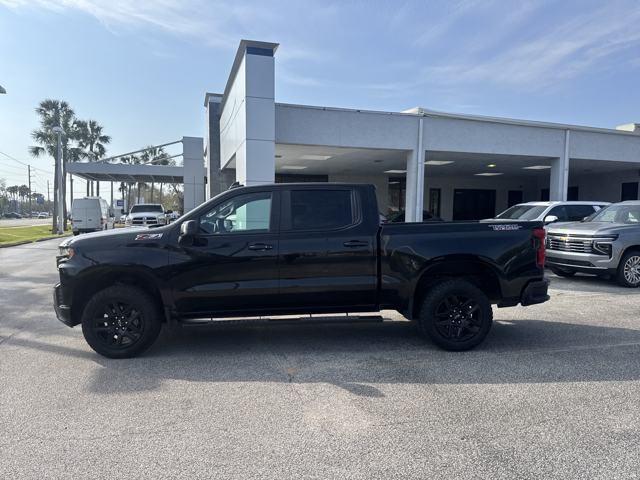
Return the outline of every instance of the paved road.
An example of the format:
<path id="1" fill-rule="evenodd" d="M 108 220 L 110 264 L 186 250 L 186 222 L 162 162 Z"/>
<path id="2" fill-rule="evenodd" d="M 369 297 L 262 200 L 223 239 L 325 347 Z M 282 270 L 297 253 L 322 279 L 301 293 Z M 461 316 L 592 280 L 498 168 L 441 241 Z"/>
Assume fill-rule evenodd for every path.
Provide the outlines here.
<path id="1" fill-rule="evenodd" d="M 46 225 L 51 225 L 53 220 L 49 219 L 26 218 L 20 219 L 6 219 L 2 218 L 0 221 L 0 227 L 18 227 L 23 226 Z"/>
<path id="2" fill-rule="evenodd" d="M 382 478 L 637 478 L 640 471 L 640 294 L 584 277 L 567 281 L 554 278 L 554 300 L 546 305 L 496 311 L 497 322 L 485 345 L 475 351 L 457 354 L 440 351 L 418 337 L 411 323 L 399 321 L 347 325 L 213 326 L 187 330 L 172 339 L 165 337 L 144 357 L 126 361 L 105 360 L 92 352 L 83 341 L 81 331 L 58 324 L 51 311 L 50 288 L 55 280 L 56 241 L 0 250 L 0 478 L 314 478 L 359 479 Z"/>

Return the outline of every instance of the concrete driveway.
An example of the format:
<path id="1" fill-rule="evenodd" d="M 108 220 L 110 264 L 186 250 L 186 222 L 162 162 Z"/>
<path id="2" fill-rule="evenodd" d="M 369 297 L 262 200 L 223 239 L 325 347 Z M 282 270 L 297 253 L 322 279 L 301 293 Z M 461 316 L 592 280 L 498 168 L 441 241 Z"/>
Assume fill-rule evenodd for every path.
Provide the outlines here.
<path id="1" fill-rule="evenodd" d="M 391 316 L 383 323 L 327 325 L 222 325 L 185 329 L 172 339 L 165 335 L 144 357 L 123 361 L 107 360 L 93 353 L 83 340 L 80 328 L 68 329 L 53 317 L 50 289 L 56 279 L 54 263 L 57 241 L 0 249 L 0 478 L 359 478 L 621 478 L 637 478 L 640 465 L 640 293 L 583 276 L 568 280 L 553 277 L 551 302 L 541 306 L 496 310 L 496 323 L 485 345 L 469 353 L 444 353 L 416 335 L 414 325 Z"/>

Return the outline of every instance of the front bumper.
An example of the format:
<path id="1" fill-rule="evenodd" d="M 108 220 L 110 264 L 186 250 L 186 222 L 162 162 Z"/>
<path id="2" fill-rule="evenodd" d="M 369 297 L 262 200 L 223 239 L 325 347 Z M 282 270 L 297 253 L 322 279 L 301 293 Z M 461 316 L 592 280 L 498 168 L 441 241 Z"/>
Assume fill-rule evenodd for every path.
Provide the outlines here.
<path id="1" fill-rule="evenodd" d="M 617 267 L 618 259 L 618 252 L 614 249 L 612 257 L 601 255 L 561 251 L 546 249 L 546 265 L 549 267 L 562 267 L 574 269 L 574 270 L 589 273 L 596 273 L 608 271 Z"/>
<path id="2" fill-rule="evenodd" d="M 57 319 L 69 327 L 73 327 L 74 325 L 71 318 L 71 311 L 70 307 L 64 303 L 64 293 L 62 285 L 59 283 L 54 286 L 53 291 L 53 299 L 54 309 Z"/>
<path id="3" fill-rule="evenodd" d="M 544 279 L 530 282 L 524 289 L 521 296 L 520 302 L 522 306 L 544 303 L 550 299 L 548 293 L 549 280 L 545 278 Z"/>

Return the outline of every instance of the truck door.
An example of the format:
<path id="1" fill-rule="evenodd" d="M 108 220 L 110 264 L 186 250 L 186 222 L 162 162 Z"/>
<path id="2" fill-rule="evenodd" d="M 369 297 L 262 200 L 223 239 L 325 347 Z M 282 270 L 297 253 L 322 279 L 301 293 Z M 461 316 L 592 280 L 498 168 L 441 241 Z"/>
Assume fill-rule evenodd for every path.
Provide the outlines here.
<path id="1" fill-rule="evenodd" d="M 306 186 L 302 188 L 282 191 L 282 213 L 279 262 L 280 274 L 280 301 L 285 308 L 300 309 L 311 307 L 317 311 L 341 311 L 372 308 L 376 303 L 377 283 L 377 212 L 375 226 L 365 221 L 359 192 L 351 187 L 329 186 Z"/>
<path id="2" fill-rule="evenodd" d="M 276 302 L 278 290 L 278 234 L 279 192 L 253 191 L 224 199 L 198 217 L 199 231 L 192 246 L 185 247 L 179 246 L 171 255 L 171 282 L 176 308 L 181 314 L 188 316 L 250 312 L 273 307 Z"/>

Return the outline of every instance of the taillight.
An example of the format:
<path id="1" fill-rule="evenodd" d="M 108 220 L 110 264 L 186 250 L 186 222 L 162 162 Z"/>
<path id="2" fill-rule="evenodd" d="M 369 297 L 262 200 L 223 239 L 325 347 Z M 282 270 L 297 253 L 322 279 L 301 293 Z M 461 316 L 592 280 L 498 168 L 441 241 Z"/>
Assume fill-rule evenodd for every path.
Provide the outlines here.
<path id="1" fill-rule="evenodd" d="M 544 228 L 534 228 L 533 231 L 534 242 L 536 250 L 536 262 L 539 267 L 544 268 L 546 255 L 545 250 L 545 239 L 546 233 Z"/>

